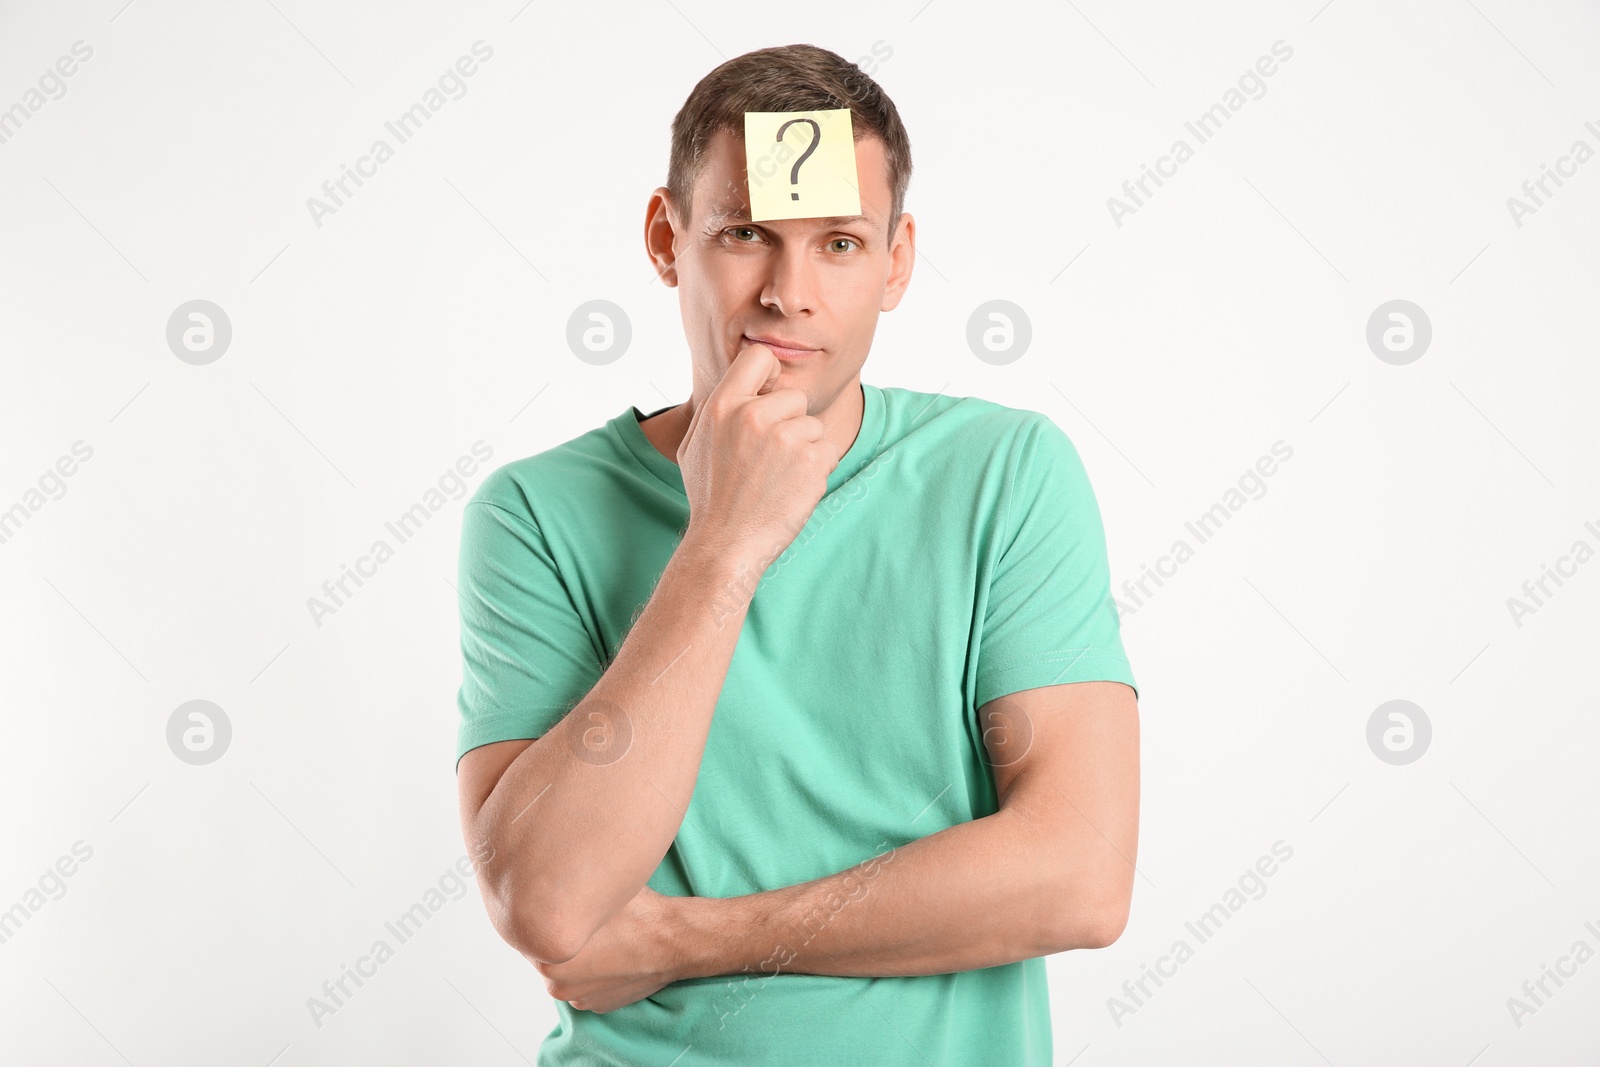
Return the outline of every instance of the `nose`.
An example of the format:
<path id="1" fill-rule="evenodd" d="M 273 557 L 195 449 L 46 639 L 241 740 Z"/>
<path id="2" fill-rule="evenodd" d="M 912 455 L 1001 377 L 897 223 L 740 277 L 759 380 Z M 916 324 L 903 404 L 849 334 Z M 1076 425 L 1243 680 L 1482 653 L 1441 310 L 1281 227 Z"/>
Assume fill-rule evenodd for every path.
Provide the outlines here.
<path id="1" fill-rule="evenodd" d="M 815 312 L 818 302 L 816 266 L 805 243 L 791 243 L 770 259 L 771 271 L 760 297 L 763 306 L 777 311 L 787 317 Z"/>

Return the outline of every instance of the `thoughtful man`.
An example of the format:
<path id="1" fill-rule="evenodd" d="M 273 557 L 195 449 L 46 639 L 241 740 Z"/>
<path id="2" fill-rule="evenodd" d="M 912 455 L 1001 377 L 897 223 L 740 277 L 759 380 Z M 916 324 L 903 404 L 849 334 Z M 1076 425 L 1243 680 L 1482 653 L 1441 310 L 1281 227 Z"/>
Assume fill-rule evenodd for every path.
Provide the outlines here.
<path id="1" fill-rule="evenodd" d="M 902 207 L 912 161 L 896 107 L 860 69 L 825 50 L 799 45 L 743 54 L 702 79 L 674 119 L 668 181 L 649 198 L 646 250 L 663 284 L 677 289 L 694 375 L 690 399 L 646 416 L 633 407 L 595 430 L 493 471 L 465 509 L 460 571 L 463 659 L 458 774 L 464 836 L 492 857 L 477 872 L 494 927 L 542 973 L 561 1017 L 538 1062 L 565 1065 L 1049 1065 L 1052 1056 L 1044 955 L 1111 944 L 1126 925 L 1136 856 L 1138 797 L 1137 693 L 1120 641 L 1098 504 L 1074 447 L 1047 416 L 986 401 L 861 383 L 879 312 L 895 309 L 912 277 L 916 227 Z M 851 111 L 861 216 L 751 220 L 742 115 L 841 109 Z"/>

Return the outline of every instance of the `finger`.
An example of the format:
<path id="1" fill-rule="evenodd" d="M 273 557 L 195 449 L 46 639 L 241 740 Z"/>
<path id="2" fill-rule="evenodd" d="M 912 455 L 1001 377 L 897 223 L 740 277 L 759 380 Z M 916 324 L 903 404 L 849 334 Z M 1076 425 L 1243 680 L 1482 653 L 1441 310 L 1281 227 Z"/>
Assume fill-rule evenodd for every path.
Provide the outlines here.
<path id="1" fill-rule="evenodd" d="M 753 344 L 743 349 L 735 358 L 713 392 L 730 396 L 751 397 L 765 393 L 775 385 L 782 368 L 781 363 L 766 345 Z"/>
<path id="2" fill-rule="evenodd" d="M 757 395 L 765 395 L 776 388 L 782 369 L 782 364 L 766 345 L 758 345 L 750 347 L 759 347 L 772 358 L 766 378 L 756 391 Z"/>
<path id="3" fill-rule="evenodd" d="M 748 401 L 749 405 L 754 406 L 768 419 L 773 422 L 793 419 L 806 415 L 809 404 L 809 398 L 803 390 L 791 386 L 769 392 Z"/>

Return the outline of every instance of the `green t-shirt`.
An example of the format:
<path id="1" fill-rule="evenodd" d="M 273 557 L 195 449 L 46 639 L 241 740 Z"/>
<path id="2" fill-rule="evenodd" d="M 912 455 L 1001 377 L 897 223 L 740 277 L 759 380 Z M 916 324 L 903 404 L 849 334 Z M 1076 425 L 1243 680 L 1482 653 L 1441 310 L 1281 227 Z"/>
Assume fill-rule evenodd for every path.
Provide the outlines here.
<path id="1" fill-rule="evenodd" d="M 838 872 L 929 834 L 995 813 L 998 802 L 977 709 L 1015 691 L 1090 679 L 1135 683 L 1120 640 L 1099 508 L 1074 445 L 1047 416 L 986 401 L 863 384 L 863 423 L 805 528 L 765 572 L 754 594 L 715 710 L 694 792 L 679 832 L 648 884 L 662 894 L 722 898 L 782 888 Z M 459 575 L 464 663 L 457 756 L 489 742 L 541 736 L 586 694 L 610 662 L 683 535 L 690 514 L 679 468 L 647 440 L 632 407 L 600 428 L 494 470 L 464 509 Z M 539 1051 L 544 1065 L 938 1065 L 1026 1067 L 1051 1063 L 1051 1025 L 1043 958 L 977 970 L 928 976 L 874 978 L 756 972 L 676 982 L 635 1003 L 601 1015 L 558 1002 L 559 1023 Z"/>

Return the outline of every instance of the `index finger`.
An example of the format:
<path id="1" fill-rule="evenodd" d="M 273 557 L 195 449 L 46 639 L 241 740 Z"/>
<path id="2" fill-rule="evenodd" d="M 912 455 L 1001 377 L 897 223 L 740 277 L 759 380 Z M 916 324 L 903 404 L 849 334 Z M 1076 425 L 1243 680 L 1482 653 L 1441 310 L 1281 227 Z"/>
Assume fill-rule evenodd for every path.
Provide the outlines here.
<path id="1" fill-rule="evenodd" d="M 732 362 L 713 392 L 726 391 L 730 396 L 751 397 L 763 394 L 775 386 L 782 369 L 781 361 L 764 345 L 753 344 L 740 351 Z"/>

